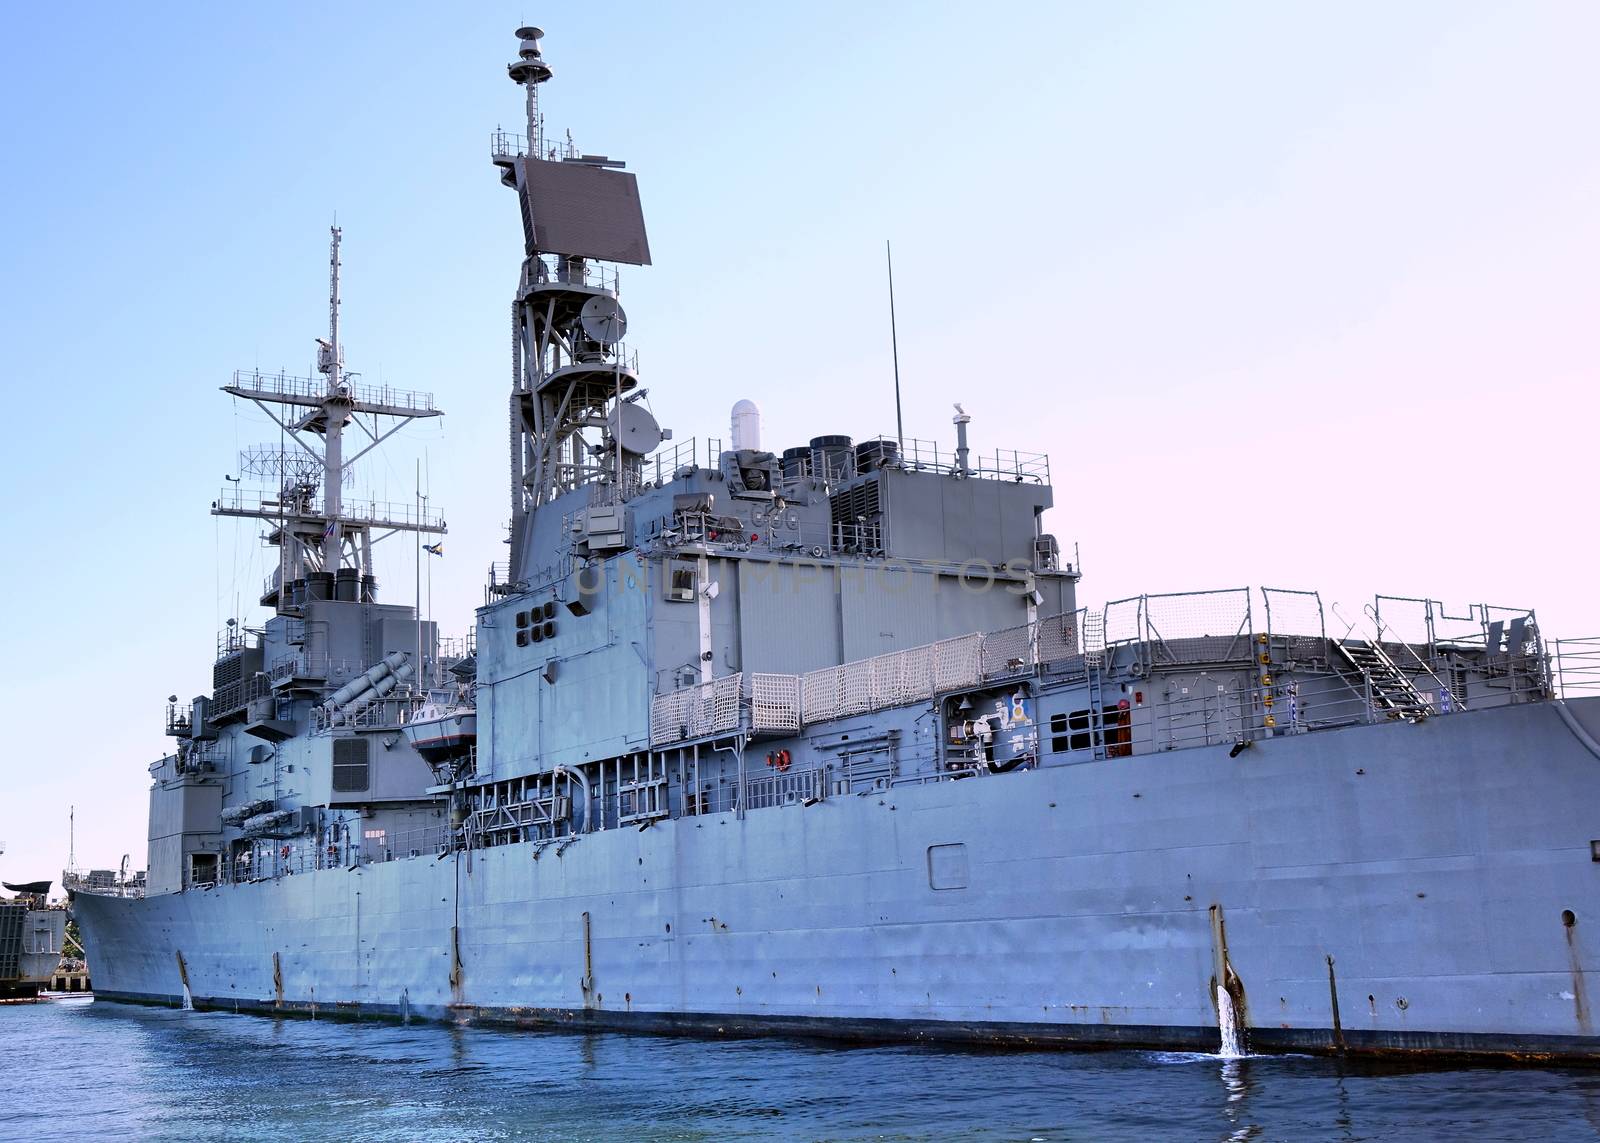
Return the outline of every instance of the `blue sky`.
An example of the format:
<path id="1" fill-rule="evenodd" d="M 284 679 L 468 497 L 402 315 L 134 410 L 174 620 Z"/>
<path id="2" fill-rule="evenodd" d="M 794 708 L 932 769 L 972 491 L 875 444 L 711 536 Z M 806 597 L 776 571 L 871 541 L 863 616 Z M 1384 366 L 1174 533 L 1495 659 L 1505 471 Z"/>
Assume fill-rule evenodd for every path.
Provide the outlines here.
<path id="1" fill-rule="evenodd" d="M 1320 588 L 1354 615 L 1373 591 L 1534 607 L 1554 634 L 1600 634 L 1592 571 L 1600 134 L 1594 130 L 1600 9 L 1590 3 L 1186 4 L 382 5 L 18 7 L 0 49 L 5 228 L 0 297 L 12 429 L 1 461 L 10 556 L 0 573 L 17 708 L 0 784 L 0 876 L 52 875 L 65 859 L 67 803 L 77 803 L 80 865 L 143 864 L 145 765 L 160 755 L 163 698 L 205 690 L 216 630 L 252 603 L 268 564 L 250 529 L 206 515 L 240 448 L 277 437 L 266 418 L 216 391 L 235 367 L 306 369 L 325 318 L 327 224 L 345 226 L 346 357 L 366 380 L 433 391 L 448 414 L 360 474 L 379 497 L 409 499 L 418 458 L 451 526 L 432 590 L 444 631 L 466 629 L 489 561 L 504 558 L 508 305 L 520 250 L 514 201 L 487 160 L 488 132 L 520 125 L 520 97 L 503 72 L 524 19 L 547 29 L 546 123 L 639 172 L 656 266 L 624 272 L 624 299 L 655 412 L 680 438 L 723 435 L 734 399 L 759 400 L 771 448 L 827 432 L 893 432 L 882 241 L 894 239 L 908 434 L 948 441 L 951 402 L 966 404 L 976 445 L 1049 451 L 1058 492 L 1052 530 L 1083 548 L 1085 599 L 1248 584 Z M 412 594 L 410 551 L 398 548 L 380 570 L 392 596 Z"/>

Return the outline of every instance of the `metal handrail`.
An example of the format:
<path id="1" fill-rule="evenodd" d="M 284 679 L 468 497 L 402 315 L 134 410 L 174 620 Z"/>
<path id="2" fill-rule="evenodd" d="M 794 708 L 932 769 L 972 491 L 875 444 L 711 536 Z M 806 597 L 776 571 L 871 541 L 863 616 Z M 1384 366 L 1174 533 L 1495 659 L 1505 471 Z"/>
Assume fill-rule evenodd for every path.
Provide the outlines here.
<path id="1" fill-rule="evenodd" d="M 1550 640 L 1554 670 L 1554 688 L 1562 699 L 1600 695 L 1600 636 Z"/>
<path id="2" fill-rule="evenodd" d="M 567 361 L 545 376 L 544 382 L 549 383 L 550 379 L 571 372 L 584 372 L 601 373 L 623 371 L 637 373 L 639 358 L 638 351 L 620 342 L 605 348 L 603 356 L 597 356 L 592 360 Z"/>
<path id="3" fill-rule="evenodd" d="M 965 472 L 971 477 L 1025 481 L 1048 485 L 1050 481 L 1049 454 L 1007 449 L 995 449 L 988 452 L 969 451 Z M 961 467 L 954 447 L 936 441 L 880 436 L 857 443 L 880 443 L 896 445 L 896 459 L 888 463 L 918 471 L 927 471 L 942 474 L 955 474 Z"/>
<path id="4" fill-rule="evenodd" d="M 573 159 L 579 157 L 579 151 L 575 144 L 568 141 L 545 136 L 530 142 L 529 136 L 497 129 L 490 135 L 490 152 L 493 159 L 505 159 L 528 156 L 543 159 Z"/>
<path id="5" fill-rule="evenodd" d="M 678 471 L 692 467 L 703 467 L 714 470 L 719 467 L 722 450 L 721 438 L 690 438 L 685 441 L 664 445 L 644 460 L 643 465 L 647 478 L 659 483 L 673 479 Z M 700 459 L 703 445 L 704 461 Z"/>
<path id="6" fill-rule="evenodd" d="M 561 255 L 540 255 L 529 267 L 532 271 L 532 285 L 553 285 L 596 289 L 616 294 L 620 292 L 620 270 L 616 267 L 584 258 Z"/>
<path id="7" fill-rule="evenodd" d="M 1465 697 L 1438 675 L 1430 661 L 1423 658 L 1409 641 L 1402 639 L 1388 640 L 1384 638 L 1386 626 L 1381 617 L 1380 608 L 1382 598 L 1403 599 L 1405 597 L 1391 597 L 1377 596 L 1372 604 L 1363 605 L 1363 612 L 1375 633 L 1375 643 L 1384 648 L 1400 646 L 1443 694 L 1448 694 L 1453 702 L 1463 710 L 1466 706 Z M 1434 659 L 1437 654 L 1433 624 L 1432 601 L 1420 600 L 1404 600 L 1410 602 L 1425 602 L 1428 606 L 1426 632 L 1430 659 Z"/>
<path id="8" fill-rule="evenodd" d="M 1423 707 L 1417 710 L 1391 710 L 1378 701 L 1369 677 L 1357 684 L 1331 671 L 1302 675 L 1291 681 L 1266 688 L 1238 685 L 1221 692 L 1168 696 L 1147 690 L 1150 701 L 1129 710 L 1125 728 L 1114 725 L 1110 711 L 1093 712 L 1092 734 L 1109 738 L 1113 733 L 1124 735 L 1118 742 L 1124 754 L 1142 754 L 1201 746 L 1234 744 L 1277 735 L 1290 735 L 1343 727 L 1451 716 L 1465 710 L 1453 701 L 1445 702 L 1440 691 L 1422 691 Z M 1543 692 L 1545 674 L 1541 655 L 1523 655 L 1508 662 L 1514 685 L 1532 692 Z M 1594 686 L 1600 691 L 1600 642 L 1597 638 L 1586 651 L 1593 656 Z M 1086 760 L 1095 753 L 1087 744 L 1083 749 Z M 1051 737 L 1050 726 L 1040 727 L 1042 736 Z M 1320 691 L 1314 684 L 1340 683 Z"/>
<path id="9" fill-rule="evenodd" d="M 406 724 L 410 716 L 427 701 L 425 695 L 416 693 L 405 695 L 390 693 L 353 712 L 343 709 L 331 711 L 320 705 L 312 708 L 312 733 L 317 734 L 354 729 L 398 729 Z"/>
<path id="10" fill-rule="evenodd" d="M 435 530 L 443 529 L 443 519 L 441 513 L 406 502 L 389 502 L 368 499 L 364 500 L 347 500 L 342 503 L 339 519 L 348 524 L 397 525 Z M 322 519 L 322 513 L 314 509 L 304 514 L 300 508 L 283 504 L 280 494 L 268 490 L 246 489 L 230 486 L 220 491 L 213 504 L 213 511 L 256 514 L 263 514 L 270 517 L 309 514 Z"/>
<path id="11" fill-rule="evenodd" d="M 233 372 L 233 387 L 267 394 L 304 400 L 320 400 L 329 396 L 329 380 L 325 377 L 306 377 L 283 372 L 263 373 L 258 370 L 239 369 Z M 433 394 L 425 392 L 398 389 L 385 386 L 342 381 L 348 396 L 356 402 L 426 412 L 435 411 Z"/>

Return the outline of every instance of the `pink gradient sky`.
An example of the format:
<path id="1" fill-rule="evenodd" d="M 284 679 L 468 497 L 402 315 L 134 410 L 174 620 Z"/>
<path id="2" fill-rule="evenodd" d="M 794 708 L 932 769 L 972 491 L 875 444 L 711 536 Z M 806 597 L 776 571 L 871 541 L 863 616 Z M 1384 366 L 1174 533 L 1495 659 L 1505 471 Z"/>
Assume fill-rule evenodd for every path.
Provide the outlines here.
<path id="1" fill-rule="evenodd" d="M 639 171 L 657 265 L 624 274 L 625 299 L 655 411 L 680 437 L 724 435 L 734 399 L 760 401 L 770 448 L 829 432 L 894 432 L 881 244 L 894 239 L 908 434 L 949 441 L 952 401 L 972 412 L 974 445 L 1049 451 L 1058 494 L 1051 529 L 1084 556 L 1083 599 L 1251 584 L 1319 588 L 1353 617 L 1374 591 L 1536 607 L 1548 633 L 1600 634 L 1594 587 L 1597 273 L 1600 258 L 1599 5 L 1578 3 L 1004 5 L 608 6 L 550 3 L 538 9 L 557 78 L 545 91 L 548 123 Z M 434 611 L 450 633 L 470 624 L 485 565 L 504 554 L 506 309 L 518 259 L 516 208 L 487 161 L 488 130 L 518 124 L 518 95 L 503 75 L 523 9 L 493 4 L 467 15 L 420 3 L 154 13 L 119 31 L 115 79 L 85 78 L 84 63 L 102 49 L 83 13 L 18 12 L 0 52 L 8 230 L 0 325 L 12 362 L 3 581 L 17 711 L 0 786 L 0 877 L 54 876 L 66 857 L 67 804 L 77 804 L 79 864 L 143 866 L 146 765 L 162 752 L 161 701 L 205 689 L 215 633 L 266 573 L 251 531 L 205 516 L 238 447 L 277 436 L 267 421 L 215 392 L 235 366 L 304 369 L 324 323 L 326 227 L 336 211 L 344 226 L 349 363 L 369 380 L 435 391 L 449 416 L 361 474 L 381 498 L 408 499 L 417 455 L 452 526 L 433 584 Z M 384 580 L 409 598 L 411 556 L 395 552 Z"/>

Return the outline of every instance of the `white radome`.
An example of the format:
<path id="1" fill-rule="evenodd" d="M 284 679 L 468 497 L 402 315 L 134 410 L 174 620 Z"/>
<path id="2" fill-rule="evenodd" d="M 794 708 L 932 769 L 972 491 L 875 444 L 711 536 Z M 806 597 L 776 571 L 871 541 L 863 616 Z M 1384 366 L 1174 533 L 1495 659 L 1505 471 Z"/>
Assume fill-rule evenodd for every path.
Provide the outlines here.
<path id="1" fill-rule="evenodd" d="M 733 405 L 731 416 L 731 441 L 734 450 L 761 450 L 761 409 L 753 400 L 741 399 Z"/>

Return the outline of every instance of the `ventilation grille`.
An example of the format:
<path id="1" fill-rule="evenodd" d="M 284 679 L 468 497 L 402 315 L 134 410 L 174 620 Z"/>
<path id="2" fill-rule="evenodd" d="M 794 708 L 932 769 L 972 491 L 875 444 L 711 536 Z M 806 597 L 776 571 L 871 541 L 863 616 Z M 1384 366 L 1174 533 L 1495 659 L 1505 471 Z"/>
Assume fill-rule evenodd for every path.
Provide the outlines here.
<path id="1" fill-rule="evenodd" d="M 878 480 L 870 479 L 847 488 L 829 497 L 834 546 L 841 549 L 856 549 L 877 550 L 882 548 L 880 486 Z"/>
<path id="2" fill-rule="evenodd" d="M 224 657 L 215 663 L 213 674 L 213 690 L 242 681 L 243 673 L 242 652 L 236 652 Z"/>
<path id="3" fill-rule="evenodd" d="M 0 980 L 7 980 L 21 976 L 20 959 L 22 950 L 23 928 L 27 910 L 26 905 L 0 904 Z"/>
<path id="4" fill-rule="evenodd" d="M 365 738 L 345 738 L 333 740 L 332 790 L 336 793 L 358 793 L 368 791 L 370 784 L 369 755 L 370 741 Z"/>
<path id="5" fill-rule="evenodd" d="M 213 692 L 248 681 L 262 669 L 263 653 L 260 647 L 245 647 L 228 653 L 217 660 L 213 669 Z"/>

